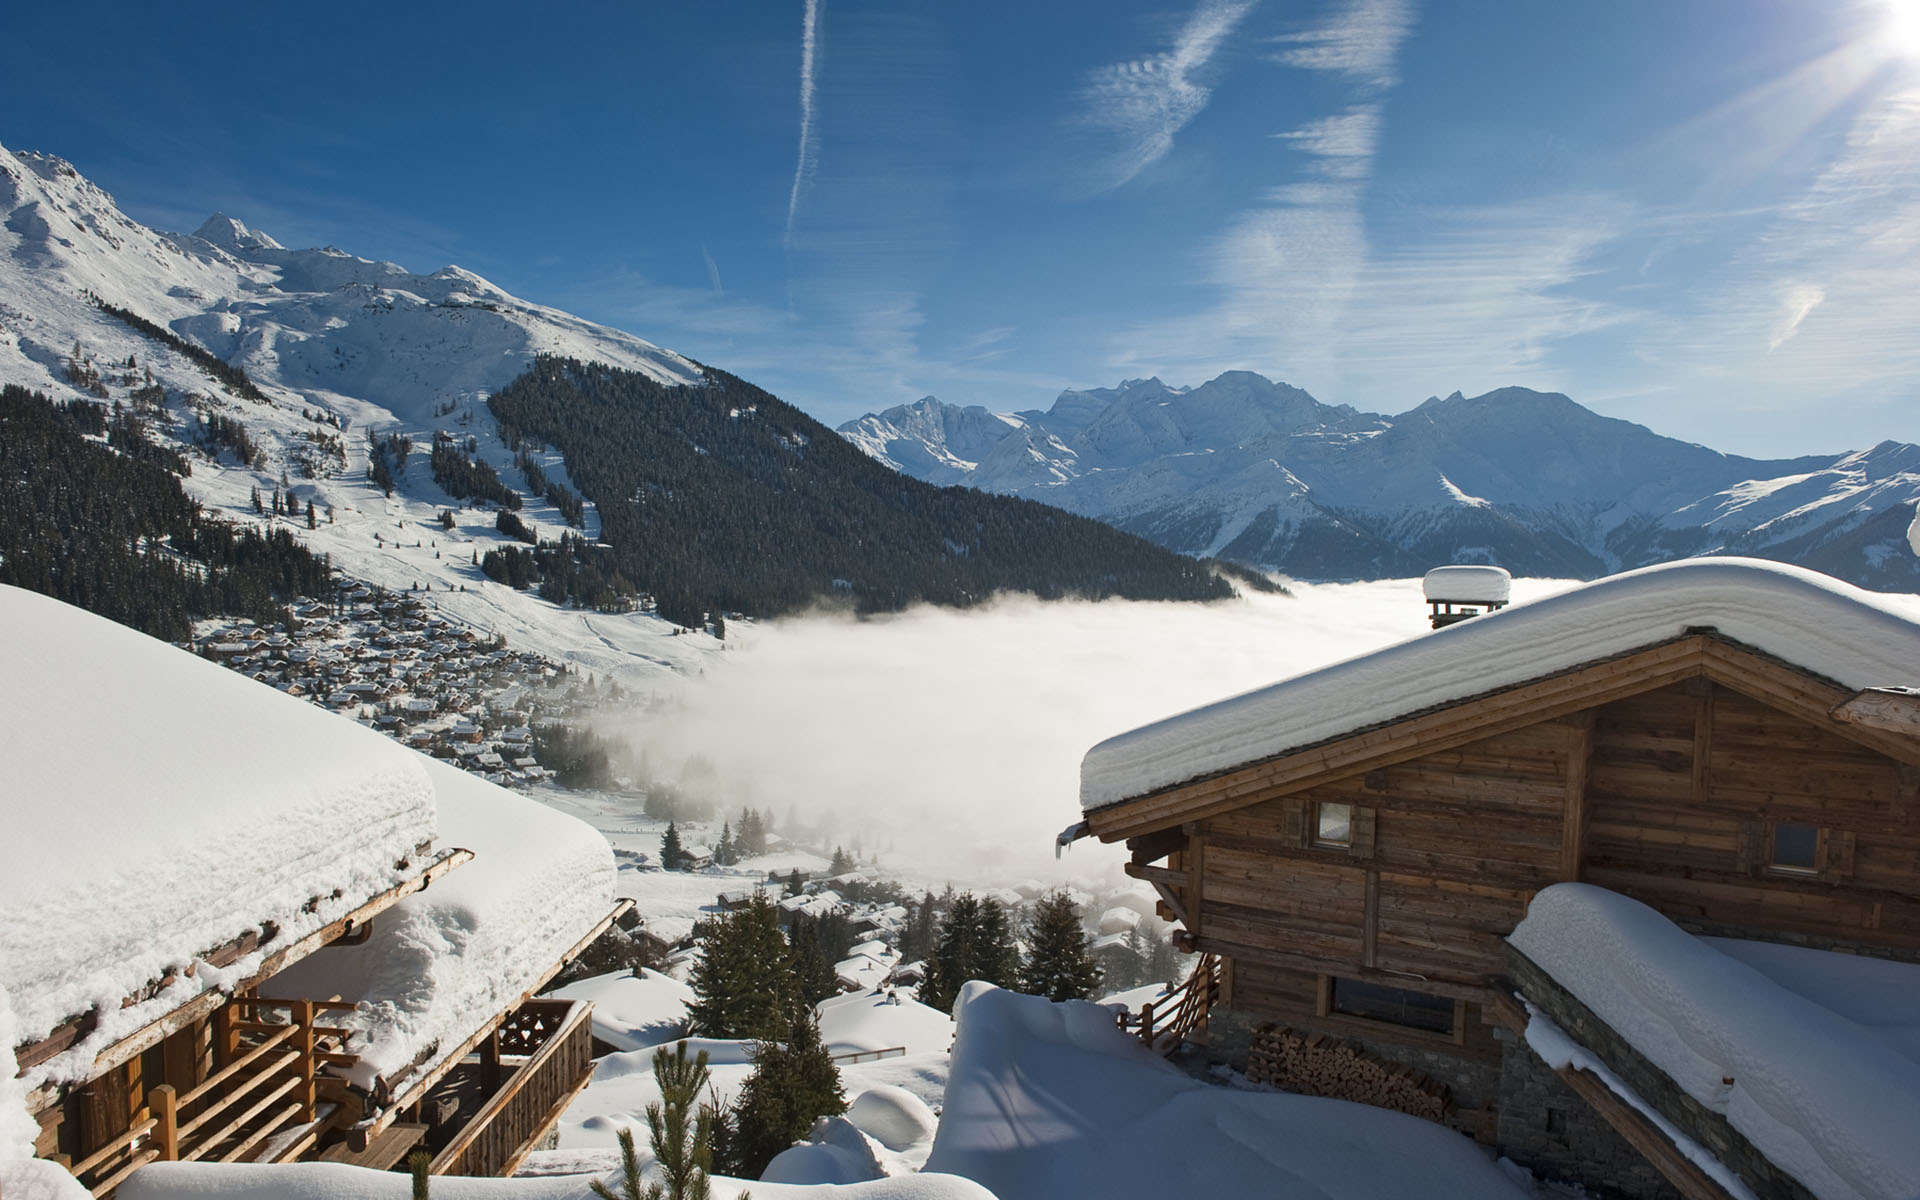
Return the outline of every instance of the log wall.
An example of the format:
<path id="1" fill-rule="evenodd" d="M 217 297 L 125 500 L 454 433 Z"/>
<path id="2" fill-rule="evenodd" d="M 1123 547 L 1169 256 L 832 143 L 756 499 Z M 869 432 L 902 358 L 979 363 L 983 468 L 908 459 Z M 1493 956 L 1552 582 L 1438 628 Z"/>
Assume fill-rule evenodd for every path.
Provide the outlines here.
<path id="1" fill-rule="evenodd" d="M 1920 955 L 1920 772 L 1804 717 L 1792 715 L 1701 677 L 1331 782 L 1322 782 L 1191 823 L 1164 879 L 1199 948 L 1229 955 L 1240 965 L 1232 1002 L 1257 1017 L 1299 1023 L 1302 1006 L 1271 980 L 1341 975 L 1471 1000 L 1482 999 L 1504 970 L 1504 939 L 1539 888 L 1578 878 L 1625 892 L 1700 931 L 1786 939 L 1904 957 Z M 1770 866 L 1770 830 L 1781 821 L 1819 827 L 1818 869 L 1795 873 Z M 1350 805 L 1353 829 L 1348 845 L 1315 844 L 1317 805 Z"/>

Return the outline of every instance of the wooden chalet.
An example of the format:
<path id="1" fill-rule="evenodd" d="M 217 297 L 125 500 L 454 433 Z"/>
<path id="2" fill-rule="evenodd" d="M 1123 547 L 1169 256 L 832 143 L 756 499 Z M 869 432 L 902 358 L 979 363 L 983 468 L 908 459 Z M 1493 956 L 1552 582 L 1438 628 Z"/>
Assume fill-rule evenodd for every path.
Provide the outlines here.
<path id="1" fill-rule="evenodd" d="M 1505 944 L 1536 892 L 1560 881 L 1585 881 L 1642 901 L 1688 931 L 1920 962 L 1920 693 L 1920 624 L 1876 596 L 1798 569 L 1740 560 L 1701 560 L 1631 573 L 1424 635 L 1411 642 L 1123 735 L 1091 750 L 1083 768 L 1084 825 L 1075 830 L 1131 849 L 1129 873 L 1152 884 L 1183 948 L 1208 956 L 1183 1002 L 1219 1052 L 1280 1087 L 1374 1103 L 1447 1122 L 1533 1168 L 1623 1195 L 1726 1195 L 1637 1112 L 1583 1070 L 1547 1071 L 1522 1040 L 1528 1006 L 1565 1005 Z M 1801 1196 L 1787 1181 L 1746 1179 L 1760 1196 Z"/>
<path id="2" fill-rule="evenodd" d="M 391 741 L 179 650 L 43 597 L 0 586 L 0 623 L 9 641 L 0 710 L 13 743 L 0 859 L 0 1011 L 0 1064 L 0 1128 L 34 1130 L 32 1152 L 70 1173 L 50 1195 L 108 1195 L 150 1162 L 273 1163 L 315 1159 L 389 1168 L 424 1146 L 437 1174 L 507 1175 L 545 1138 L 591 1073 L 590 1004 L 536 998 L 550 979 L 631 905 L 613 900 L 611 851 L 592 828 L 416 755 Z M 72 743 L 112 730 L 112 753 L 90 754 Z M 11 1195 L 10 1163 L 0 1151 L 0 1183 Z M 447 947 L 423 965 L 419 947 Z"/>

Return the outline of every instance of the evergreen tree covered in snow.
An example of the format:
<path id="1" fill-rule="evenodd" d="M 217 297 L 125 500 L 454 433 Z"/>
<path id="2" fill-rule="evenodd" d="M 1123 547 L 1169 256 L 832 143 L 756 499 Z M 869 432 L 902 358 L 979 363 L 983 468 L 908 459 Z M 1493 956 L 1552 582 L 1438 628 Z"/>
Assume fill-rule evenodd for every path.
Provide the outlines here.
<path id="1" fill-rule="evenodd" d="M 1057 890 L 1043 897 L 1038 904 L 1028 938 L 1027 955 L 1019 975 L 1019 991 L 1057 1001 L 1088 998 L 1099 979 L 1100 972 L 1090 953 L 1090 942 L 1083 931 L 1078 907 L 1066 892 Z"/>
<path id="2" fill-rule="evenodd" d="M 735 1038 L 780 1036 L 791 1020 L 795 999 L 790 949 L 777 921 L 777 911 L 764 892 L 756 890 L 745 906 L 704 923 L 696 929 L 703 951 L 688 981 L 697 998 L 687 1009 L 694 1031 L 706 1037 Z"/>

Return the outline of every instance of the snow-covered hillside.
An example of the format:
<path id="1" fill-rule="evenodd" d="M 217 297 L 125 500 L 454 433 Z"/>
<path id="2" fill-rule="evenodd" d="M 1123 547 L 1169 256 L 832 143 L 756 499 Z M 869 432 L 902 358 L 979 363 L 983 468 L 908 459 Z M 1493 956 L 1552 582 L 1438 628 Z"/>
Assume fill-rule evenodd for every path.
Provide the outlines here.
<path id="1" fill-rule="evenodd" d="M 203 443 L 208 423 L 221 416 L 240 422 L 257 451 L 251 461 L 195 456 L 184 486 L 202 504 L 242 520 L 280 522 L 353 577 L 393 590 L 431 589 L 436 606 L 456 620 L 506 636 L 512 644 L 601 673 L 640 679 L 665 666 L 694 667 L 718 644 L 641 614 L 610 615 L 563 609 L 483 578 L 474 559 L 510 539 L 495 530 L 493 514 L 465 508 L 437 487 L 424 460 L 435 429 L 474 439 L 477 454 L 531 501 L 522 518 L 540 536 L 556 537 L 567 528 L 558 511 L 527 488 L 483 401 L 545 352 L 602 362 L 678 384 L 699 380 L 700 367 L 642 339 L 513 297 L 478 276 L 452 265 L 426 276 L 329 248 L 292 251 L 236 220 L 216 214 L 191 235 L 156 232 L 125 216 L 110 197 L 58 157 L 0 149 L 0 380 L 63 397 L 90 396 L 128 402 L 134 389 L 158 384 L 166 399 L 150 417 L 156 434 L 186 444 Z M 265 399 L 249 398 L 190 359 L 102 310 L 100 303 L 129 311 L 243 370 Z M 391 498 L 367 481 L 370 435 L 408 434 L 416 446 Z M 318 524 L 256 513 L 251 496 L 283 487 L 301 514 L 313 502 Z M 535 456 L 549 477 L 568 484 L 565 462 L 553 452 Z M 598 518 L 589 505 L 586 534 L 597 535 Z M 441 511 L 453 511 L 455 528 L 442 527 Z"/>
<path id="2" fill-rule="evenodd" d="M 1127 381 L 1116 388 L 1063 392 L 1050 410 L 1005 414 L 946 405 L 931 397 L 847 423 L 839 431 L 867 453 L 912 476 L 1044 501 L 1109 522 L 1185 553 L 1226 557 L 1308 578 L 1372 578 L 1414 573 L 1440 562 L 1485 559 L 1524 573 L 1587 577 L 1686 555 L 1735 552 L 1794 561 L 1872 587 L 1907 590 L 1920 586 L 1920 563 L 1902 537 L 1920 499 L 1920 446 L 1887 441 L 1865 452 L 1769 461 L 1727 455 L 1595 414 L 1563 396 L 1510 387 L 1480 396 L 1436 398 L 1395 418 L 1322 404 L 1302 390 L 1239 370 L 1195 388 L 1170 387 L 1157 379 Z"/>

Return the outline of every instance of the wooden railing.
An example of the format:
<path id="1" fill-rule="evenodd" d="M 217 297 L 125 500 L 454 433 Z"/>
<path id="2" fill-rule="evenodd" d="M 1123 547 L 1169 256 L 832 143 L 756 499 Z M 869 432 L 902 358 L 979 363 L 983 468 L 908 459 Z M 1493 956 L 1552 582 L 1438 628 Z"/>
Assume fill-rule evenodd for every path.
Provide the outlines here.
<path id="1" fill-rule="evenodd" d="M 328 1007 L 309 1001 L 265 1001 L 250 997 L 234 997 L 219 1032 L 225 1064 L 186 1092 L 166 1083 L 146 1089 L 146 1103 L 128 1128 L 68 1168 L 96 1196 L 108 1196 L 135 1168 L 153 1161 L 255 1161 L 271 1148 L 273 1160 L 295 1157 L 312 1146 L 323 1131 L 322 1112 L 344 1098 L 344 1084 L 319 1076 L 321 1065 L 351 1065 L 355 1057 L 344 1052 L 348 1031 L 316 1023 L 316 1013 Z"/>
<path id="2" fill-rule="evenodd" d="M 592 1077 L 591 1005 L 561 1000 L 534 1000 L 526 1002 L 497 1032 L 499 1065 L 512 1068 L 495 1092 L 433 1159 L 430 1173 L 456 1175 L 509 1175 L 552 1127 L 566 1107 Z"/>
<path id="3" fill-rule="evenodd" d="M 830 1056 L 831 1061 L 837 1064 L 854 1064 L 906 1055 L 907 1050 L 903 1045 L 875 1050 L 844 1052 Z"/>
<path id="4" fill-rule="evenodd" d="M 1218 955 L 1202 954 L 1187 979 L 1166 994 L 1145 1003 L 1138 1013 L 1122 1012 L 1118 1019 L 1122 1029 L 1134 1034 L 1150 1049 L 1164 1055 L 1170 1054 L 1187 1040 L 1203 1040 L 1208 1016 L 1221 991 L 1221 964 Z"/>

